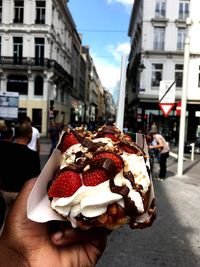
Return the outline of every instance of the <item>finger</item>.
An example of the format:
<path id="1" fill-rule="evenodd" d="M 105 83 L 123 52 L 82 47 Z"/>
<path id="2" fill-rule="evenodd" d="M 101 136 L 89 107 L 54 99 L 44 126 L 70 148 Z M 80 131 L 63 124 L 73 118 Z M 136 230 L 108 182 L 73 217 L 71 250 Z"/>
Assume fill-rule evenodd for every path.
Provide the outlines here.
<path id="1" fill-rule="evenodd" d="M 77 231 L 72 228 L 71 229 L 67 229 L 63 231 L 61 231 L 61 230 L 51 234 L 51 240 L 54 245 L 61 246 L 68 245 L 79 242 L 81 240 L 81 236 L 80 235 Z"/>
<path id="2" fill-rule="evenodd" d="M 104 228 L 95 228 L 88 230 L 84 230 L 69 228 L 67 228 L 63 231 L 58 231 L 54 233 L 52 233 L 51 238 L 53 244 L 59 246 L 69 245 L 75 243 L 82 241 L 87 241 L 91 243 L 93 243 L 94 246 L 103 247 L 104 247 L 107 237 L 107 230 Z"/>

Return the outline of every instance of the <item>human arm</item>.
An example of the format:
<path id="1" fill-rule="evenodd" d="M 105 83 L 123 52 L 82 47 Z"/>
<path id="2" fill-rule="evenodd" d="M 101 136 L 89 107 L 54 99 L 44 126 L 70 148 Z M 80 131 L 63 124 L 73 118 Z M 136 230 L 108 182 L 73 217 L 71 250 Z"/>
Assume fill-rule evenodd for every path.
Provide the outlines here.
<path id="1" fill-rule="evenodd" d="M 162 144 L 158 144 L 156 145 L 150 145 L 148 146 L 150 150 L 151 149 L 162 149 L 163 147 L 163 145 Z"/>
<path id="2" fill-rule="evenodd" d="M 155 149 L 162 150 L 164 146 L 164 144 L 162 138 L 160 138 L 160 137 L 156 135 L 155 137 L 154 135 L 154 142 L 153 142 L 148 146 L 150 150 L 151 149 Z"/>
<path id="3" fill-rule="evenodd" d="M 0 257 L 2 266 L 7 267 L 41 267 L 45 266 L 50 267 L 86 266 L 94 266 L 103 252 L 106 245 L 106 239 L 107 233 L 105 229 L 96 229 L 85 231 L 77 230 L 67 226 L 55 231 L 50 231 L 52 227 L 47 223 L 37 223 L 27 219 L 26 212 L 26 206 L 27 198 L 34 183 L 33 179 L 26 183 L 19 195 L 14 205 L 7 218 L 4 230 L 0 239 Z"/>

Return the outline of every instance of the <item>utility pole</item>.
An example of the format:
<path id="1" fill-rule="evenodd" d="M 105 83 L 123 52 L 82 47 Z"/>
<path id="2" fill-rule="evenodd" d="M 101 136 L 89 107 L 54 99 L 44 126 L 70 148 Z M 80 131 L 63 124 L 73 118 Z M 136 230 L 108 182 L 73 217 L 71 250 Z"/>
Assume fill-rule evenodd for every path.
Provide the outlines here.
<path id="1" fill-rule="evenodd" d="M 122 57 L 121 65 L 121 69 L 120 86 L 118 102 L 117 110 L 116 125 L 123 133 L 124 114 L 125 100 L 126 78 L 126 57 L 124 54 Z"/>
<path id="2" fill-rule="evenodd" d="M 182 91 L 181 108 L 180 124 L 179 135 L 179 140 L 178 159 L 178 165 L 177 174 L 178 176 L 182 176 L 183 174 L 183 168 L 184 148 L 185 132 L 186 112 L 187 98 L 188 78 L 189 67 L 190 51 L 190 40 L 189 27 L 191 26 L 192 22 L 190 18 L 187 18 L 186 22 L 187 28 L 187 34 L 185 39 L 184 54 L 184 62 L 183 81 L 183 87 Z"/>

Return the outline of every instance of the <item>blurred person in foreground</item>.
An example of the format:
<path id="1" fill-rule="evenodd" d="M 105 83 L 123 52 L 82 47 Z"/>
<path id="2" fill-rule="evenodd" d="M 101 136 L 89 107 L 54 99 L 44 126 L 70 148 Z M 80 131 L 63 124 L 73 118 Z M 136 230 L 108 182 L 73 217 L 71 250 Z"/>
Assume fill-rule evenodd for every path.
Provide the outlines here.
<path id="1" fill-rule="evenodd" d="M 38 153 L 28 148 L 27 145 L 30 142 L 32 134 L 32 129 L 30 124 L 21 124 L 16 130 L 16 136 L 14 142 L 15 143 L 3 140 L 0 141 L 0 161 L 1 165 L 0 174 L 0 188 L 6 201 L 8 209 L 12 204 L 25 182 L 30 179 L 39 175 L 40 173 L 40 159 Z"/>
<path id="2" fill-rule="evenodd" d="M 106 229 L 100 228 L 96 228 L 85 231 L 71 228 L 65 224 L 55 226 L 55 221 L 50 224 L 46 223 L 37 223 L 32 221 L 27 218 L 26 210 L 27 200 L 29 194 L 33 186 L 35 178 L 26 183 L 13 206 L 6 220 L 4 229 L 0 239 L 0 255 L 1 261 L 0 266 L 9 267 L 32 267 L 69 267 L 73 266 L 86 267 L 95 266 L 98 260 L 102 254 L 106 246 L 107 234 Z"/>
<path id="3" fill-rule="evenodd" d="M 149 140 L 154 141 L 152 140 L 156 141 L 156 144 L 150 144 L 149 147 L 150 151 L 152 149 L 157 149 L 159 152 L 159 167 L 160 165 L 159 176 L 155 179 L 159 180 L 163 180 L 166 178 L 167 164 L 167 159 L 169 156 L 169 145 L 168 143 L 162 135 L 157 133 L 153 131 L 150 131 L 147 135 L 147 138 L 148 136 Z"/>
<path id="4" fill-rule="evenodd" d="M 13 141 L 13 131 L 11 127 L 6 127 L 5 124 L 2 128 L 1 126 L 0 133 L 1 137 L 0 142 L 0 148 L 1 149 L 1 142 L 5 142 L 3 143 L 8 144 Z M 1 180 L 0 181 L 0 230 L 2 226 L 3 225 L 6 211 L 6 203 L 3 192 L 1 186 Z M 0 149 L 0 152 L 0 153 L 3 152 Z M 1 178 L 1 176 L 0 175 L 0 180 Z"/>
<path id="5" fill-rule="evenodd" d="M 27 116 L 23 118 L 21 123 L 30 123 L 32 128 L 32 137 L 29 143 L 28 142 L 28 147 L 33 150 L 38 152 L 39 155 L 40 151 L 40 134 L 39 130 L 35 127 L 34 127 L 30 118 L 30 117 Z"/>

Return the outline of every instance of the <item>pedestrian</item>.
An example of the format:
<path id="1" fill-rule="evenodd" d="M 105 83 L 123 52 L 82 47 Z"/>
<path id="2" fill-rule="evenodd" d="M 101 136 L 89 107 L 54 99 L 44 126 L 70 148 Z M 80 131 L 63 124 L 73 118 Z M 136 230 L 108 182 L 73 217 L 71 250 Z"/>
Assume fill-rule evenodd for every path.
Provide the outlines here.
<path id="1" fill-rule="evenodd" d="M 50 124 L 48 131 L 48 136 L 51 141 L 51 146 L 49 154 L 49 158 L 50 157 L 56 147 L 59 140 L 60 134 L 60 133 L 59 129 L 58 124 L 57 124 L 53 121 L 51 121 Z"/>
<path id="2" fill-rule="evenodd" d="M 172 131 L 172 135 L 174 146 L 177 146 L 178 142 L 178 131 L 176 122 L 174 122 L 173 130 Z"/>
<path id="3" fill-rule="evenodd" d="M 4 222 L 6 211 L 6 203 L 2 188 L 1 174 L 0 176 L 0 233 Z M 0 133 L 1 137 L 0 142 L 11 143 L 13 140 L 13 131 L 11 127 L 6 127 L 5 124 L 2 128 L 1 126 Z M 0 152 L 1 153 L 2 153 L 1 149 Z M 0 163 L 3 164 L 3 162 Z M 0 146 L 1 148 L 1 144 Z"/>
<path id="4" fill-rule="evenodd" d="M 160 169 L 159 171 L 159 175 L 157 178 L 158 180 L 162 180 L 166 178 L 167 164 L 167 159 L 169 156 L 169 145 L 168 143 L 162 135 L 152 131 L 151 130 L 148 134 L 148 137 L 152 140 L 154 139 L 156 142 L 156 144 L 153 144 L 149 145 L 149 149 L 158 149 L 159 153 L 159 165 Z"/>
<path id="5" fill-rule="evenodd" d="M 151 126 L 151 131 L 156 133 L 158 130 L 157 126 L 155 122 L 153 122 Z"/>
<path id="6" fill-rule="evenodd" d="M 32 127 L 32 137 L 29 143 L 28 142 L 28 147 L 33 150 L 38 152 L 39 155 L 40 151 L 40 134 L 39 130 L 35 127 L 34 127 L 30 118 L 30 117 L 27 116 L 22 119 L 21 123 L 30 123 Z"/>
<path id="7" fill-rule="evenodd" d="M 3 232 L 0 238 L 0 257 L 1 261 L 0 266 L 10 266 L 8 267 L 25 266 L 46 267 L 55 266 L 64 267 L 69 266 L 90 267 L 95 266 L 102 254 L 106 246 L 107 235 L 108 231 L 104 228 L 95 228 L 88 230 L 81 230 L 74 229 L 64 222 L 59 224 L 54 221 L 47 223 L 37 223 L 32 221 L 27 218 L 27 213 L 26 209 L 28 196 L 34 184 L 35 180 L 34 178 L 25 184 L 11 210 L 8 215 Z"/>
<path id="8" fill-rule="evenodd" d="M 10 127 L 5 126 L 1 128 L 0 133 L 1 137 L 0 141 L 12 142 L 14 137 L 13 131 L 11 127 Z"/>
<path id="9" fill-rule="evenodd" d="M 30 124 L 20 124 L 16 129 L 16 136 L 13 142 L 2 140 L 0 142 L 0 160 L 1 164 L 0 175 L 0 185 L 1 191 L 4 197 L 8 209 L 11 207 L 23 185 L 26 181 L 34 177 L 37 177 L 40 173 L 40 159 L 38 153 L 28 148 L 27 145 L 30 142 L 32 133 L 32 129 Z"/>

